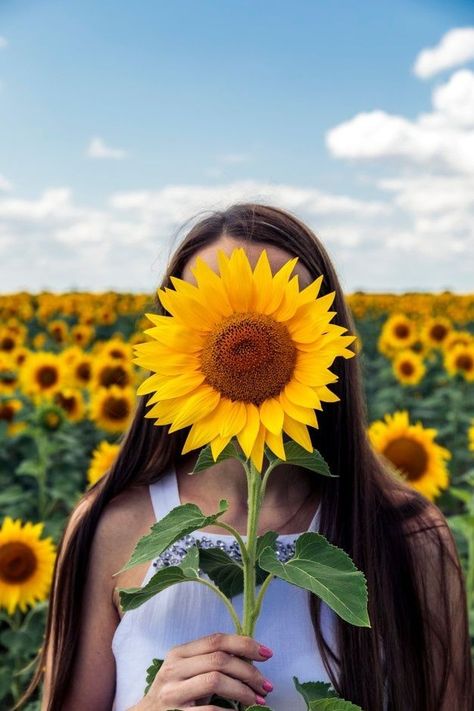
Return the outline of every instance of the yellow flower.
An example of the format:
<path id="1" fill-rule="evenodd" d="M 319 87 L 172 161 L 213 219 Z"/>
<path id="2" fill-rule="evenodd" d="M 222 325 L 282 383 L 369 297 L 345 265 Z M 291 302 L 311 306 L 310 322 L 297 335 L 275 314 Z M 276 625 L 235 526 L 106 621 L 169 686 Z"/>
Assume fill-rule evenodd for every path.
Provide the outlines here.
<path id="1" fill-rule="evenodd" d="M 408 348 L 417 340 L 418 336 L 416 324 L 409 318 L 401 313 L 397 313 L 390 316 L 383 325 L 381 331 L 378 344 L 379 350 L 386 355 L 389 355 L 391 351 Z"/>
<path id="2" fill-rule="evenodd" d="M 131 344 L 124 342 L 117 337 L 109 340 L 102 348 L 100 352 L 100 356 L 121 360 L 128 363 L 132 356 L 132 348 Z"/>
<path id="3" fill-rule="evenodd" d="M 347 348 L 357 336 L 342 336 L 348 329 L 330 323 L 336 312 L 328 311 L 335 297 L 335 291 L 317 299 L 323 275 L 299 292 L 298 275 L 289 278 L 298 257 L 288 260 L 276 274 L 272 274 L 266 251 L 262 250 L 253 273 L 244 248 L 235 248 L 229 258 L 223 250 L 218 250 L 219 276 L 198 255 L 193 272 L 198 286 L 175 277 L 170 277 L 175 290 L 167 288 L 157 291 L 162 305 L 172 316 L 146 314 L 155 326 L 146 330 L 154 341 L 134 345 L 136 364 L 155 372 L 138 387 L 138 395 L 153 393 L 146 404 L 154 405 L 145 417 L 157 418 L 156 425 L 170 424 L 169 433 L 191 425 L 181 454 L 210 443 L 214 460 L 235 435 L 246 457 L 251 458 L 256 468 L 261 472 L 265 442 L 280 459 L 285 459 L 283 432 L 310 452 L 313 448 L 307 426 L 319 427 L 314 409 L 323 410 L 321 402 L 335 402 L 340 399 L 326 386 L 339 378 L 328 370 L 336 357 L 352 358 L 356 353 Z"/>
<path id="4" fill-rule="evenodd" d="M 429 319 L 422 329 L 422 338 L 431 346 L 435 348 L 442 346 L 445 342 L 452 329 L 452 323 L 448 318 L 437 316 L 439 317 Z"/>
<path id="5" fill-rule="evenodd" d="M 4 399 L 0 399 L 0 422 L 3 421 L 7 423 L 7 432 L 9 435 L 13 435 L 17 434 L 25 428 L 25 422 L 16 421 L 17 413 L 22 409 L 23 405 L 19 399 L 13 398 L 6 398 Z"/>
<path id="6" fill-rule="evenodd" d="M 115 385 L 108 388 L 103 387 L 98 389 L 92 396 L 91 403 L 91 417 L 99 427 L 110 433 L 123 432 L 128 424 L 132 414 L 135 398 L 133 389 L 131 387 L 121 388 Z"/>
<path id="7" fill-rule="evenodd" d="M 104 440 L 105 441 L 101 441 L 92 454 L 92 456 L 87 475 L 89 487 L 97 482 L 110 468 L 115 460 L 120 449 L 120 445 L 116 444 L 111 444 Z"/>
<path id="8" fill-rule="evenodd" d="M 459 373 L 468 381 L 474 381 L 474 344 L 466 345 L 459 344 L 454 346 L 444 354 L 444 366 L 447 372 L 453 375 Z"/>
<path id="9" fill-rule="evenodd" d="M 395 468 L 401 477 L 407 480 L 408 484 L 431 500 L 438 496 L 441 489 L 447 489 L 449 482 L 449 475 L 445 461 L 451 458 L 451 453 L 445 448 L 433 442 L 438 430 L 430 428 L 424 428 L 420 422 L 410 425 L 408 411 L 398 411 L 392 415 L 386 414 L 383 421 L 377 421 L 371 424 L 368 430 L 369 437 L 374 448 L 386 458 Z"/>
<path id="10" fill-rule="evenodd" d="M 65 411 L 68 419 L 73 422 L 77 422 L 83 419 L 85 411 L 85 406 L 82 394 L 79 390 L 72 388 L 64 388 L 54 394 L 53 399 L 54 402 Z"/>
<path id="11" fill-rule="evenodd" d="M 395 356 L 393 364 L 393 371 L 399 382 L 406 385 L 414 385 L 419 383 L 427 370 L 421 358 L 411 350 L 407 349 Z"/>
<path id="12" fill-rule="evenodd" d="M 473 419 L 472 417 L 470 426 L 468 430 L 468 448 L 470 451 L 474 451 L 474 417 Z"/>
<path id="13" fill-rule="evenodd" d="M 28 394 L 34 396 L 41 395 L 52 394 L 60 390 L 64 383 L 66 372 L 64 363 L 59 356 L 50 352 L 39 352 L 30 354 L 20 372 L 20 376 L 23 389 Z"/>
<path id="14" fill-rule="evenodd" d="M 27 611 L 27 605 L 33 606 L 47 597 L 51 583 L 56 552 L 52 538 L 40 539 L 44 524 L 27 522 L 23 527 L 20 519 L 14 520 L 7 515 L 0 530 L 0 607 L 5 607 L 11 616 L 18 606 L 23 613 Z"/>
<path id="15" fill-rule="evenodd" d="M 93 363 L 93 367 L 91 383 L 91 387 L 109 387 L 112 385 L 116 385 L 120 387 L 126 387 L 134 384 L 134 374 L 131 365 L 126 361 L 113 357 L 100 355 Z"/>

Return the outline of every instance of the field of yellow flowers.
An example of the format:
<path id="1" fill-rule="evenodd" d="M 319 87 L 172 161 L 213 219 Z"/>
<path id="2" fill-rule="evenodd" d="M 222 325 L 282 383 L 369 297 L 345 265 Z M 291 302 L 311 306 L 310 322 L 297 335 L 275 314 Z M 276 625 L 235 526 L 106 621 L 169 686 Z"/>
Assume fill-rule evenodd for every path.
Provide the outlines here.
<path id="1" fill-rule="evenodd" d="M 116 456 L 120 439 L 133 414 L 137 387 L 147 375 L 132 364 L 132 344 L 144 341 L 143 330 L 150 325 L 143 313 L 154 310 L 150 296 L 109 292 L 101 294 L 78 293 L 33 295 L 26 293 L 0 296 L 0 659 L 0 708 L 9 708 L 28 684 L 37 652 L 41 648 L 55 551 L 69 513 L 86 488 L 103 476 Z M 355 293 L 347 297 L 354 317 L 369 412 L 369 436 L 374 447 L 391 462 L 395 471 L 441 508 L 452 528 L 465 569 L 468 598 L 471 603 L 471 634 L 474 643 L 474 295 L 455 295 L 448 292 L 439 295 L 419 294 L 392 295 Z M 31 701 L 26 711 L 39 710 L 39 701 Z"/>

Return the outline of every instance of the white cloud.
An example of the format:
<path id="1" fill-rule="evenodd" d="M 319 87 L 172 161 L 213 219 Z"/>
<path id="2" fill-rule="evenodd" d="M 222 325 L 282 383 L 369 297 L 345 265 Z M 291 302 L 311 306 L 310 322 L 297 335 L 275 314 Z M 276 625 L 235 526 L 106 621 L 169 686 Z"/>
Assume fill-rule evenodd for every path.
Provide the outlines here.
<path id="1" fill-rule="evenodd" d="M 225 153 L 227 154 L 222 154 L 217 158 L 220 162 L 230 164 L 239 164 L 247 162 L 251 160 L 251 156 L 249 154 L 241 153 Z"/>
<path id="2" fill-rule="evenodd" d="M 326 138 L 327 146 L 333 155 L 340 158 L 359 159 L 384 159 L 390 157 L 398 157 L 409 163 L 439 165 L 452 171 L 470 174 L 474 174 L 474 73 L 468 70 L 460 70 L 451 77 L 448 82 L 435 88 L 432 97 L 434 112 L 421 114 L 414 121 L 379 110 L 359 114 L 328 131 Z"/>
<path id="3" fill-rule="evenodd" d="M 8 41 L 5 36 L 1 36 L 0 34 L 0 49 L 6 48 L 8 45 Z"/>
<path id="4" fill-rule="evenodd" d="M 127 152 L 122 149 L 113 148 L 105 144 L 104 140 L 101 137 L 97 136 L 91 139 L 87 149 L 87 154 L 89 157 L 103 159 L 122 159 L 127 156 Z"/>
<path id="5" fill-rule="evenodd" d="M 474 27 L 466 27 L 452 29 L 445 34 L 437 46 L 430 48 L 423 49 L 416 58 L 413 68 L 413 72 L 419 77 L 424 79 L 432 76 L 443 70 L 455 67 L 474 59 Z"/>
<path id="6" fill-rule="evenodd" d="M 13 185 L 4 175 L 0 174 L 0 191 L 4 191 L 5 192 L 10 191 L 13 189 Z"/>

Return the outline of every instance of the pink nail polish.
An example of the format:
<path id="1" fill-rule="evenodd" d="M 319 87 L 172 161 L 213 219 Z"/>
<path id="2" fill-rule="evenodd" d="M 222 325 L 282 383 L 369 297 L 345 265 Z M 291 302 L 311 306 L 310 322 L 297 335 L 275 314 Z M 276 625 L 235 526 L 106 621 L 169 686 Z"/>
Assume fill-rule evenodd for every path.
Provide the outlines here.
<path id="1" fill-rule="evenodd" d="M 269 692 L 273 690 L 273 686 L 270 681 L 266 680 L 265 680 L 262 685 L 263 689 L 268 692 Z"/>
<path id="2" fill-rule="evenodd" d="M 264 645 L 260 645 L 258 650 L 260 655 L 266 658 L 273 656 L 273 651 Z"/>
<path id="3" fill-rule="evenodd" d="M 256 695 L 256 700 L 257 704 L 261 705 L 265 705 L 265 703 L 266 703 L 264 698 L 258 695 Z"/>

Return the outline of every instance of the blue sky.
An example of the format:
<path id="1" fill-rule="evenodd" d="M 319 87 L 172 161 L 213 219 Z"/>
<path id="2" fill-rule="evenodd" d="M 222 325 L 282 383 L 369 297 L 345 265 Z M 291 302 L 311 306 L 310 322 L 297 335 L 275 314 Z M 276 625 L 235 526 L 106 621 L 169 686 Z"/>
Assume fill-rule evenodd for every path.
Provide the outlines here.
<path id="1" fill-rule="evenodd" d="M 153 289 L 166 263 L 177 228 L 200 210 L 224 205 L 241 198 L 271 201 L 293 211 L 319 234 L 333 258 L 345 289 L 375 291 L 415 289 L 471 291 L 473 277 L 466 265 L 474 258 L 473 201 L 474 160 L 465 157 L 474 144 L 474 6 L 468 2 L 407 0 L 390 2 L 245 1 L 189 0 L 126 2 L 105 0 L 4 2 L 0 11 L 0 259 L 4 269 L 0 291 L 79 288 L 145 291 Z M 414 64 L 424 50 L 431 52 L 417 71 Z"/>

